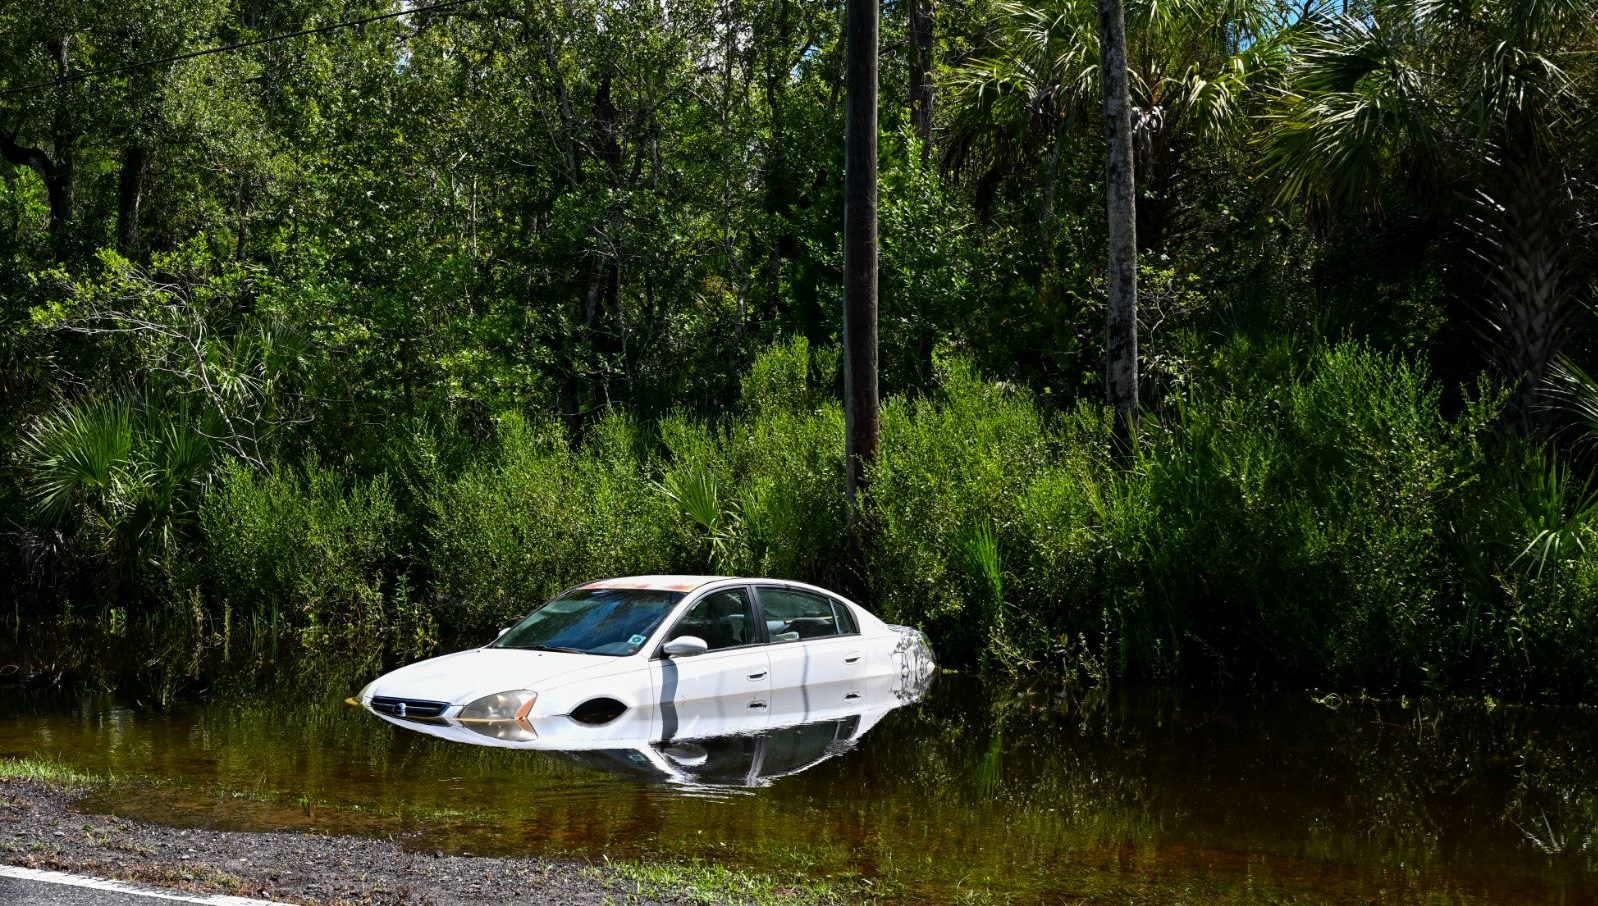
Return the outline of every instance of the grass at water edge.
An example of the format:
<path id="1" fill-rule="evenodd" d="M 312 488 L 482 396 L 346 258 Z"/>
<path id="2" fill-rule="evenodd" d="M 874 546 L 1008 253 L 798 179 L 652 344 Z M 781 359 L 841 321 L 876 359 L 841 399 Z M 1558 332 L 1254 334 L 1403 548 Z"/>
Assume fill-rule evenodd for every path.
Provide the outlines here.
<path id="1" fill-rule="evenodd" d="M 26 756 L 0 759 L 0 780 L 13 780 L 30 781 L 61 789 L 79 790 L 107 785 L 115 779 L 112 775 L 87 773 L 54 758 Z"/>

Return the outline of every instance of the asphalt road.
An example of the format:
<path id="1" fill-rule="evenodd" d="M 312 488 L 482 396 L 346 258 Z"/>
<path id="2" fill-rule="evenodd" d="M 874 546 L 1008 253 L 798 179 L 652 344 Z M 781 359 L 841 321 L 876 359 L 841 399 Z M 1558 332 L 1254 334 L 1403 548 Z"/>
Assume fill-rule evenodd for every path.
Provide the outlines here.
<path id="1" fill-rule="evenodd" d="M 203 904 L 207 906 L 267 906 L 270 901 L 237 897 L 172 891 L 115 881 L 20 868 L 0 865 L 0 903 L 4 906 L 176 906 L 180 904 Z"/>

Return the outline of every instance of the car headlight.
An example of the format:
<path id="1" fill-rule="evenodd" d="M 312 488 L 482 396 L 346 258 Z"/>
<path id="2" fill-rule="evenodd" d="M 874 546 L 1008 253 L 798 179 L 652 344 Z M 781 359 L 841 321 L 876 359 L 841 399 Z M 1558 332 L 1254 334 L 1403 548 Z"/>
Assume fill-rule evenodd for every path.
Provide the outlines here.
<path id="1" fill-rule="evenodd" d="M 525 720 L 537 698 L 537 693 L 529 690 L 511 690 L 482 697 L 465 706 L 456 718 L 461 721 L 498 721 Z"/>
<path id="2" fill-rule="evenodd" d="M 376 681 L 376 679 L 366 685 L 362 690 L 352 697 L 345 700 L 346 704 L 357 705 L 363 705 L 367 700 Z"/>

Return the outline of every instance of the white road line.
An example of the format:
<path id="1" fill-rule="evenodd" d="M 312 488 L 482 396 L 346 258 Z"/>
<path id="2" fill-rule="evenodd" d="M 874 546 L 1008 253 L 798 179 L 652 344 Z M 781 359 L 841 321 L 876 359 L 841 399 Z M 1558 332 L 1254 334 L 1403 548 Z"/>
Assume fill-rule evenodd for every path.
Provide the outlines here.
<path id="1" fill-rule="evenodd" d="M 100 890 L 190 904 L 203 904 L 207 906 L 282 906 L 273 901 L 227 895 L 217 895 L 176 891 L 107 879 L 6 865 L 0 865 L 0 876 L 33 881 Z"/>

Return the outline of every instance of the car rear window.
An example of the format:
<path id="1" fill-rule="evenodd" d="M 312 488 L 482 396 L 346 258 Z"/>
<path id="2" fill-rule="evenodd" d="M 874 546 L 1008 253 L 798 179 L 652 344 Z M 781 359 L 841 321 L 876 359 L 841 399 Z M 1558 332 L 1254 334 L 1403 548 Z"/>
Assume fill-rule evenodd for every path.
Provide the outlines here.
<path id="1" fill-rule="evenodd" d="M 836 636 L 839 632 L 838 622 L 831 601 L 824 596 L 781 587 L 763 587 L 758 591 L 771 643 L 778 643 Z"/>
<path id="2" fill-rule="evenodd" d="M 836 615 L 840 634 L 849 635 L 858 634 L 859 630 L 854 616 L 847 605 L 836 599 L 832 599 L 831 602 Z"/>

